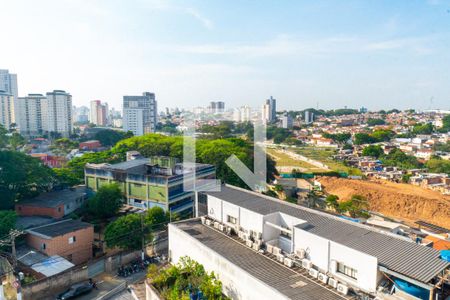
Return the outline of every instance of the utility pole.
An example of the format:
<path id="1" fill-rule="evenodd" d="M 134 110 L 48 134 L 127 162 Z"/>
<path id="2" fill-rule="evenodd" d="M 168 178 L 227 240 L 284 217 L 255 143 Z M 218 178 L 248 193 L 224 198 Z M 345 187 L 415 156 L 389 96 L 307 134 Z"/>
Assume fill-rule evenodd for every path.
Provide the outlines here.
<path id="1" fill-rule="evenodd" d="M 145 243 L 144 226 L 143 218 L 143 214 L 142 212 L 140 216 L 141 222 L 141 239 L 142 245 L 141 256 L 141 260 L 144 261 L 145 257 Z"/>
<path id="2" fill-rule="evenodd" d="M 13 274 L 15 275 L 17 284 L 17 300 L 22 300 L 21 284 L 21 280 L 20 276 L 17 272 L 16 270 L 17 266 L 17 259 L 16 248 L 15 239 L 24 233 L 23 231 L 12 229 L 11 231 L 10 229 L 9 237 L 5 240 L 0 240 L 0 246 L 10 246 L 11 248 L 11 257 L 13 265 Z"/>

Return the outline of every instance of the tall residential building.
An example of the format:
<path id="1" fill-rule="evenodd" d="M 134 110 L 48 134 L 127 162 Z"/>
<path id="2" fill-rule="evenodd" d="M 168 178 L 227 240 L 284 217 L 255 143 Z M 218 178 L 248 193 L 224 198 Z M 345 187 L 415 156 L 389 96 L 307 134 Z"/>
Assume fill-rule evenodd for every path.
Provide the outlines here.
<path id="1" fill-rule="evenodd" d="M 268 123 L 272 123 L 276 121 L 277 117 L 276 116 L 276 99 L 274 99 L 271 95 L 270 98 L 266 100 L 264 105 L 262 107 L 262 120 Z"/>
<path id="2" fill-rule="evenodd" d="M 15 113 L 14 96 L 8 92 L 1 90 L 0 91 L 0 124 L 4 126 L 7 129 L 9 129 L 11 124 L 16 122 L 15 119 Z"/>
<path id="3" fill-rule="evenodd" d="M 58 133 L 65 137 L 69 136 L 72 132 L 72 96 L 68 93 L 62 90 L 53 90 L 55 91 L 46 93 L 47 100 L 48 106 L 48 133 Z"/>
<path id="4" fill-rule="evenodd" d="M 102 104 L 100 100 L 92 100 L 90 104 L 91 110 L 90 108 L 90 113 L 91 119 L 90 117 L 90 122 L 96 125 L 103 126 L 109 125 L 108 124 L 108 118 L 109 112 L 108 105 L 109 104 L 105 103 Z"/>
<path id="5" fill-rule="evenodd" d="M 156 128 L 157 120 L 157 104 L 154 93 L 144 92 L 142 96 L 123 96 L 123 127 L 125 131 L 130 131 L 136 136 L 145 135 L 143 134 L 154 132 Z"/>
<path id="6" fill-rule="evenodd" d="M 314 113 L 308 110 L 307 109 L 304 113 L 304 122 L 305 124 L 309 124 L 313 123 L 314 119 Z"/>
<path id="7" fill-rule="evenodd" d="M 22 135 L 31 136 L 36 136 L 41 135 L 47 130 L 48 124 L 48 114 L 47 99 L 44 95 L 40 94 L 29 94 L 25 97 L 19 97 L 15 103 L 17 108 L 16 113 L 16 118 L 17 124 Z"/>
<path id="8" fill-rule="evenodd" d="M 212 101 L 208 107 L 209 112 L 214 114 L 217 113 L 223 113 L 225 110 L 225 103 L 221 101 L 217 101 L 217 102 Z"/>
<path id="9" fill-rule="evenodd" d="M 15 100 L 16 99 L 18 98 L 18 89 L 17 80 L 17 76 L 18 75 L 9 73 L 9 70 L 4 69 L 0 69 L 0 90 L 2 90 L 9 94 L 13 95 Z"/>
<path id="10" fill-rule="evenodd" d="M 74 106 L 73 109 L 73 118 L 74 122 L 85 123 L 86 123 L 89 121 L 90 111 L 88 107 L 84 106 L 78 107 Z"/>
<path id="11" fill-rule="evenodd" d="M 287 129 L 291 129 L 293 126 L 293 120 L 291 116 L 286 112 L 285 111 L 281 117 L 281 127 Z"/>

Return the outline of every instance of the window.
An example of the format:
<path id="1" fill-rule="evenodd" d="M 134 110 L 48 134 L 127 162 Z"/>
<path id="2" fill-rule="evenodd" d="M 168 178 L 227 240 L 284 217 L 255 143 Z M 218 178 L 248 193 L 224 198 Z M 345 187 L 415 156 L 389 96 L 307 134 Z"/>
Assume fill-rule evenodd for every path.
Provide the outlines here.
<path id="1" fill-rule="evenodd" d="M 237 218 L 233 217 L 229 215 L 227 217 L 227 222 L 233 224 L 237 224 Z"/>
<path id="2" fill-rule="evenodd" d="M 43 243 L 41 245 L 41 250 L 46 250 L 46 245 L 47 244 Z"/>
<path id="3" fill-rule="evenodd" d="M 76 242 L 76 237 L 74 236 L 71 237 L 70 236 L 68 240 L 69 244 L 72 244 Z"/>
<path id="4" fill-rule="evenodd" d="M 341 273 L 351 278 L 356 279 L 357 279 L 357 270 L 347 266 L 341 263 L 337 263 L 337 272 Z"/>
<path id="5" fill-rule="evenodd" d="M 288 239 L 292 239 L 292 234 L 285 231 L 280 231 L 280 236 L 283 237 L 287 238 Z"/>

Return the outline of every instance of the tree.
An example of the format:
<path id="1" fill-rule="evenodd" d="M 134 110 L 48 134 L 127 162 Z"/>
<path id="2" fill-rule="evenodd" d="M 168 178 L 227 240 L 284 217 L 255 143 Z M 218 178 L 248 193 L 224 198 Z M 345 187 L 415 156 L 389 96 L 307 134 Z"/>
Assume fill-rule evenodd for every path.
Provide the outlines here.
<path id="1" fill-rule="evenodd" d="M 450 161 L 446 160 L 433 158 L 433 159 L 428 160 L 426 163 L 426 167 L 427 167 L 429 172 L 436 173 L 445 173 L 450 175 Z"/>
<path id="2" fill-rule="evenodd" d="M 442 129 L 446 131 L 450 131 L 450 115 L 446 115 L 442 120 L 443 124 Z"/>
<path id="3" fill-rule="evenodd" d="M 100 131 L 95 134 L 95 139 L 100 141 L 99 142 L 104 146 L 113 146 L 118 142 L 121 140 L 132 137 L 133 133 L 129 131 L 127 132 L 120 131 L 116 130 L 106 129 Z"/>
<path id="4" fill-rule="evenodd" d="M 325 200 L 327 207 L 329 207 L 337 211 L 339 206 L 339 201 L 338 203 L 339 197 L 336 195 L 331 194 L 327 196 Z"/>
<path id="5" fill-rule="evenodd" d="M 120 248 L 124 250 L 131 250 L 140 249 L 142 244 L 141 229 L 141 219 L 140 215 L 136 214 L 128 214 L 119 218 L 106 226 L 104 237 L 107 247 L 112 248 L 116 247 Z"/>
<path id="6" fill-rule="evenodd" d="M 8 142 L 8 138 L 7 136 L 8 132 L 6 128 L 1 124 L 0 125 L 0 150 L 6 147 L 6 146 Z"/>
<path id="7" fill-rule="evenodd" d="M 8 234 L 9 234 L 10 230 L 14 228 L 15 228 L 16 224 L 17 216 L 15 211 L 9 210 L 0 210 L 0 238 Z"/>
<path id="8" fill-rule="evenodd" d="M 151 208 L 147 211 L 145 215 L 144 220 L 146 227 L 152 230 L 162 229 L 169 220 L 168 214 L 160 207 L 155 206 Z"/>
<path id="9" fill-rule="evenodd" d="M 122 205 L 122 192 L 117 184 L 113 183 L 102 186 L 99 188 L 97 193 L 93 197 L 89 199 L 88 204 L 88 210 L 95 216 L 99 218 L 108 218 L 114 216 L 119 210 Z"/>
<path id="10" fill-rule="evenodd" d="M 412 132 L 415 134 L 431 134 L 433 131 L 433 126 L 431 123 L 428 123 L 424 124 L 417 124 L 413 126 L 413 128 Z"/>
<path id="11" fill-rule="evenodd" d="M 53 168 L 53 170 L 56 176 L 59 186 L 64 187 L 62 188 L 71 187 L 80 183 L 80 180 L 72 170 L 68 168 Z"/>
<path id="12" fill-rule="evenodd" d="M 387 123 L 382 119 L 368 119 L 367 122 L 368 126 L 375 126 L 384 125 Z"/>
<path id="13" fill-rule="evenodd" d="M 363 149 L 362 154 L 364 156 L 368 156 L 378 158 L 384 154 L 384 152 L 380 145 L 370 145 L 368 146 L 367 146 Z"/>
<path id="14" fill-rule="evenodd" d="M 0 209 L 9 209 L 13 207 L 15 201 L 34 196 L 52 187 L 56 180 L 54 172 L 49 168 L 43 165 L 40 160 L 16 151 L 0 151 Z"/>
<path id="15" fill-rule="evenodd" d="M 17 132 L 13 132 L 11 135 L 11 137 L 9 139 L 9 143 L 12 149 L 14 150 L 21 146 L 22 146 L 26 144 L 26 141 L 24 137 L 18 133 Z"/>
<path id="16" fill-rule="evenodd" d="M 422 163 L 419 162 L 416 157 L 408 155 L 403 152 L 399 149 L 395 148 L 387 155 L 385 156 L 381 159 L 384 165 L 389 166 L 396 166 L 405 169 L 410 169 L 421 168 L 423 167 Z"/>
<path id="17" fill-rule="evenodd" d="M 54 141 L 50 148 L 52 152 L 58 155 L 65 156 L 73 149 L 78 148 L 78 142 L 73 141 L 67 138 L 61 138 Z"/>
<path id="18" fill-rule="evenodd" d="M 366 133 L 356 133 L 354 136 L 354 144 L 359 145 L 376 143 L 378 141 L 370 135 Z"/>

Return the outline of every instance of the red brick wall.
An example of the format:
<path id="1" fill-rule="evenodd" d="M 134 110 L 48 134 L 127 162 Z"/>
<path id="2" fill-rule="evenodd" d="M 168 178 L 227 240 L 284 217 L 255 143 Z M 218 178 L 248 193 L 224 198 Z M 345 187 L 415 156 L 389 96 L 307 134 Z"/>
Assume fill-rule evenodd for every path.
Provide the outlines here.
<path id="1" fill-rule="evenodd" d="M 29 206 L 25 204 L 17 204 L 15 207 L 16 213 L 20 216 L 46 216 L 51 217 L 57 219 L 64 217 L 64 205 L 62 204 L 59 206 L 55 208 L 38 207 L 34 206 Z M 59 207 L 60 211 L 57 211 Z"/>
<path id="2" fill-rule="evenodd" d="M 92 246 L 94 238 L 94 231 L 92 226 L 78 231 L 49 239 L 45 239 L 31 234 L 28 234 L 26 239 L 29 246 L 39 251 L 48 255 L 48 256 L 57 255 L 61 256 L 71 261 L 72 263 L 77 264 L 83 263 L 92 258 Z M 76 236 L 76 241 L 69 245 L 69 237 Z M 41 246 L 44 242 L 46 245 L 46 249 L 42 251 Z"/>

